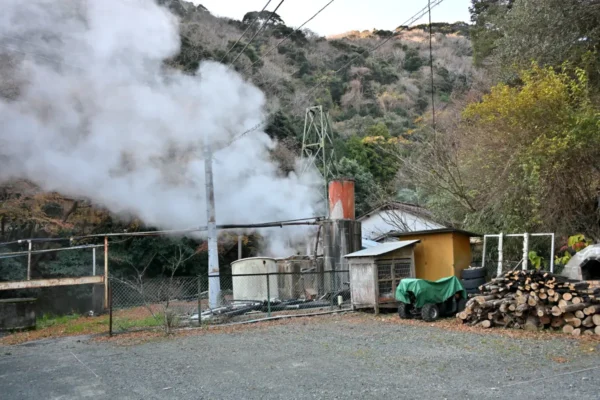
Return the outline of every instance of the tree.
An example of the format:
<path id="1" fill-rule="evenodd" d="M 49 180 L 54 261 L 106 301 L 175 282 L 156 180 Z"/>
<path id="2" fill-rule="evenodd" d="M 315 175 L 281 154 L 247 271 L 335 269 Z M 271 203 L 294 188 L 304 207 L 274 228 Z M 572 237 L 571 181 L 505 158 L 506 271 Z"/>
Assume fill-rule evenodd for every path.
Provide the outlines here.
<path id="1" fill-rule="evenodd" d="M 498 22 L 502 20 L 511 8 L 515 0 L 471 0 L 472 5 L 469 9 L 473 25 L 470 32 L 472 43 L 474 50 L 474 64 L 481 65 L 484 60 L 491 55 L 497 44 L 497 40 L 502 36 L 502 32 L 498 27 Z"/>
<path id="2" fill-rule="evenodd" d="M 600 68 L 600 59 L 597 54 L 600 49 L 600 3 L 596 0 L 522 0 L 515 2 L 510 12 L 497 22 L 499 29 L 503 36 L 497 39 L 492 61 L 511 74 L 517 73 L 519 69 L 527 68 L 533 59 L 542 66 L 548 66 L 560 67 L 563 62 L 569 61 L 583 67 L 588 67 L 588 73 L 593 71 L 596 75 Z"/>
<path id="3" fill-rule="evenodd" d="M 338 174 L 336 178 L 353 178 L 355 181 L 355 210 L 357 215 L 362 215 L 379 202 L 382 195 L 381 190 L 374 178 L 372 174 L 355 160 L 344 157 L 338 161 L 336 167 Z"/>
<path id="4" fill-rule="evenodd" d="M 351 137 L 347 142 L 346 149 L 347 157 L 355 160 L 372 174 L 375 180 L 382 186 L 390 186 L 397 172 L 397 163 L 394 154 L 396 139 L 392 138 L 385 124 L 379 123 L 368 128 L 366 134 L 368 135 L 362 139 L 356 136 Z"/>
<path id="5" fill-rule="evenodd" d="M 276 13 L 270 11 L 264 10 L 266 11 L 254 11 L 246 13 L 241 21 L 246 25 L 254 23 L 261 25 L 265 23 L 269 26 L 281 25 L 285 25 L 285 24 L 281 17 Z"/>
<path id="6" fill-rule="evenodd" d="M 497 227 L 513 230 L 549 230 L 563 233 L 580 232 L 595 238 L 600 238 L 596 206 L 596 189 L 600 182 L 600 168 L 597 161 L 600 156 L 600 139 L 597 133 L 600 126 L 600 113 L 591 105 L 587 74 L 581 69 L 570 70 L 566 66 L 560 71 L 535 65 L 529 70 L 521 71 L 519 78 L 523 83 L 519 88 L 499 83 L 479 102 L 473 103 L 464 110 L 463 133 L 460 154 L 463 160 L 460 167 L 469 180 L 469 194 L 480 216 L 494 220 Z"/>

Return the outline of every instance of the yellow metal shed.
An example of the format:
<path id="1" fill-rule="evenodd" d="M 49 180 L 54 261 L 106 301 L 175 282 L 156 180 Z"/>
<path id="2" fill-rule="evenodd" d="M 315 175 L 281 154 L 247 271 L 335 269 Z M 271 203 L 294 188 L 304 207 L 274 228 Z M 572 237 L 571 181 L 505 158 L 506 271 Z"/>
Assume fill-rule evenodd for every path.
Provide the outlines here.
<path id="1" fill-rule="evenodd" d="M 440 229 L 422 231 L 406 232 L 392 232 L 380 237 L 375 240 L 379 242 L 387 242 L 399 240 L 405 241 L 410 240 L 419 240 L 414 249 L 415 267 L 416 278 L 431 280 L 436 280 L 453 275 L 459 278 L 463 269 L 468 268 L 472 260 L 471 247 L 471 237 L 480 237 L 481 235 L 474 233 L 457 229 L 446 228 Z"/>

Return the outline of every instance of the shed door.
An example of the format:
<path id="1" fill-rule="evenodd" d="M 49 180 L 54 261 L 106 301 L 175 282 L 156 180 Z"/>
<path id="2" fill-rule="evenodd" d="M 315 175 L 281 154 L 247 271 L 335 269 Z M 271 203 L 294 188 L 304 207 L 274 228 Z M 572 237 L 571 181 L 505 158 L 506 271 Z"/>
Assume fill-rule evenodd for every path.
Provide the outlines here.
<path id="1" fill-rule="evenodd" d="M 350 267 L 351 297 L 353 305 L 357 306 L 374 307 L 376 304 L 376 291 L 374 275 L 373 264 L 369 263 L 351 263 Z"/>
<path id="2" fill-rule="evenodd" d="M 380 260 L 376 262 L 377 268 L 377 274 L 379 297 L 379 302 L 391 302 L 395 301 L 395 291 L 400 282 L 404 278 L 408 278 L 413 276 L 412 271 L 412 259 L 408 258 L 402 258 L 404 259 L 388 260 Z"/>

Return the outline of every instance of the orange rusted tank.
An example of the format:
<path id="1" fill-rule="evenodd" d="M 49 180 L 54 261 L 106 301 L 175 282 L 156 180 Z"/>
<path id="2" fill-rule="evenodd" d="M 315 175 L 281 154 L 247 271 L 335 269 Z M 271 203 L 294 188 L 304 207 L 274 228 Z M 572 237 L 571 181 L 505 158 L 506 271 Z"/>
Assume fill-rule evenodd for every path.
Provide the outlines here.
<path id="1" fill-rule="evenodd" d="M 340 179 L 329 182 L 329 203 L 330 219 L 334 220 L 339 219 L 346 219 L 355 220 L 355 184 L 354 180 L 348 179 Z"/>

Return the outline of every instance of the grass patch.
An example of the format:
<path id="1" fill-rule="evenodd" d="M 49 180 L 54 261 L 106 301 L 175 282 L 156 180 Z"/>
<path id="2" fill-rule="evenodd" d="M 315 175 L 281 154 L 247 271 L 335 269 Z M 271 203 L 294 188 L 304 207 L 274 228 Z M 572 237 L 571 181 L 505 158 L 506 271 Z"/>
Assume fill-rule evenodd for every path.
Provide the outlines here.
<path id="1" fill-rule="evenodd" d="M 81 318 L 81 315 L 77 314 L 68 315 L 62 316 L 56 316 L 49 314 L 44 314 L 41 318 L 37 319 L 36 324 L 36 329 L 43 329 L 57 325 L 63 325 L 67 324 L 71 321 Z"/>
<path id="2" fill-rule="evenodd" d="M 37 319 L 35 329 L 26 331 L 15 332 L 0 338 L 0 344 L 7 345 L 12 345 L 45 338 L 104 333 L 108 333 L 109 329 L 109 318 L 108 314 L 92 317 L 75 314 L 60 316 L 45 314 Z M 116 310 L 113 314 L 113 330 L 116 331 L 120 330 L 124 331 L 136 328 L 154 328 L 163 326 L 164 314 L 155 311 L 155 317 L 145 307 L 138 307 L 124 310 Z"/>

